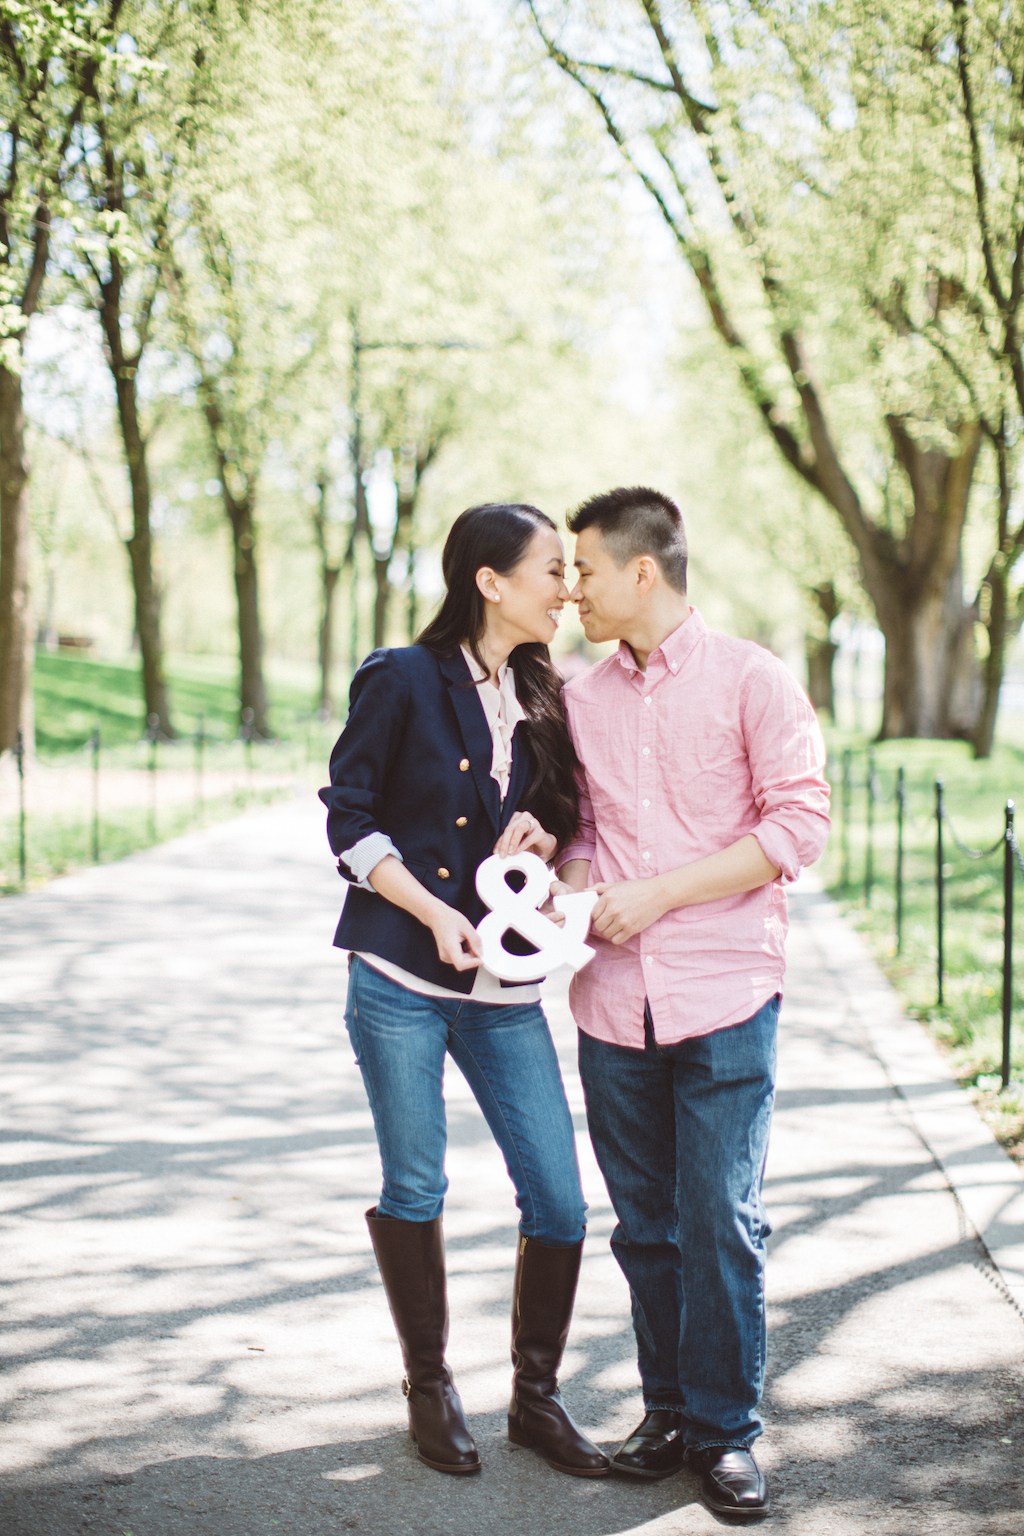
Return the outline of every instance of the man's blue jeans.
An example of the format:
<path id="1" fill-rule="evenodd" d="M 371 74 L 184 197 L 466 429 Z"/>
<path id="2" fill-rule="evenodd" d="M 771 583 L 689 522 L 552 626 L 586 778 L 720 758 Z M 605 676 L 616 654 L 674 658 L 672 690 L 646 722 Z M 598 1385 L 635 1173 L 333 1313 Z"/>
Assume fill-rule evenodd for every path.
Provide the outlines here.
<path id="1" fill-rule="evenodd" d="M 645 1406 L 682 1412 L 684 1441 L 691 1450 L 723 1445 L 750 1445 L 763 1429 L 757 1407 L 763 1388 L 766 1346 L 763 1272 L 768 1224 L 760 1196 L 773 1102 L 779 997 L 775 997 L 745 1022 L 675 1044 L 656 1046 L 648 1012 L 645 1049 L 625 1048 L 579 1033 L 579 1060 L 591 1136 L 618 1221 L 610 1242 L 629 1284 Z"/>
<path id="2" fill-rule="evenodd" d="M 352 955 L 345 1020 L 370 1103 L 383 1167 L 383 1190 L 376 1209 L 384 1216 L 425 1223 L 440 1215 L 448 1185 L 445 1169 L 447 1132 L 443 1086 L 445 1055 L 449 1052 L 465 1076 L 501 1150 L 514 1185 L 522 1234 L 549 1246 L 574 1246 L 584 1237 L 585 1217 L 572 1122 L 550 1033 L 540 1005 L 493 1005 L 420 996 Z"/>

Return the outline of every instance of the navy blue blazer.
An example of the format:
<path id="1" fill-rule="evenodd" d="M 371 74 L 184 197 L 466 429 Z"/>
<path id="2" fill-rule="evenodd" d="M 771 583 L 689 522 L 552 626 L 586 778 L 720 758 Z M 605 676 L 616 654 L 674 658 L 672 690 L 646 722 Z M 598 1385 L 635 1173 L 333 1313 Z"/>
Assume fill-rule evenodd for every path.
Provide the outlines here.
<path id="1" fill-rule="evenodd" d="M 442 660 L 421 645 L 374 651 L 353 678 L 348 719 L 330 758 L 331 786 L 319 792 L 328 809 L 327 829 L 331 848 L 339 856 L 376 830 L 388 834 L 410 871 L 428 890 L 477 924 L 487 910 L 475 891 L 475 872 L 516 810 L 520 809 L 534 772 L 526 733 L 516 727 L 508 792 L 502 803 L 497 782 L 491 777 L 492 741 L 484 710 L 462 654 Z M 347 866 L 339 860 L 339 872 L 353 883 L 346 898 L 334 942 L 338 947 L 375 954 L 423 979 L 468 994 L 472 988 L 476 970 L 458 971 L 440 961 L 432 932 L 411 915 L 374 892 L 358 888 Z"/>

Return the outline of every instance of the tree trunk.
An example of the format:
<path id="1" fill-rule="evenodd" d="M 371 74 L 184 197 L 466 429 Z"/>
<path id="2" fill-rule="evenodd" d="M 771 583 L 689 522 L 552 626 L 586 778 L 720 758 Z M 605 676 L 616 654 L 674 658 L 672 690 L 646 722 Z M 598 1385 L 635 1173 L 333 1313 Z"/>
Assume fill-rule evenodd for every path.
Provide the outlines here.
<path id="1" fill-rule="evenodd" d="M 998 513 L 998 549 L 980 586 L 974 614 L 986 627 L 989 650 L 983 665 L 983 699 L 974 738 L 975 758 L 989 758 L 993 749 L 1000 694 L 1004 674 L 1006 646 L 1019 630 L 1022 616 L 1019 602 L 1012 614 L 1009 596 L 1009 581 L 1015 557 L 1015 539 L 1010 533 L 1009 522 L 1013 493 L 1010 452 L 1004 415 L 991 437 L 996 456 L 999 490 Z"/>
<path id="2" fill-rule="evenodd" d="M 408 644 L 414 644 L 416 635 L 417 599 L 415 576 L 415 525 L 414 516 L 422 473 L 417 455 L 411 485 L 405 490 L 399 485 L 396 509 L 396 522 L 393 547 L 404 545 L 406 556 L 406 603 L 405 624 Z"/>
<path id="3" fill-rule="evenodd" d="M 392 556 L 390 551 L 385 555 L 379 555 L 374 551 L 375 600 L 374 605 L 373 645 L 375 649 L 382 648 L 386 643 L 386 628 L 391 586 L 388 573 Z"/>
<path id="4" fill-rule="evenodd" d="M 840 613 L 840 603 L 832 580 L 821 582 L 808 593 L 818 611 L 823 632 L 808 632 L 805 641 L 809 697 L 816 710 L 827 711 L 831 719 L 835 721 L 833 666 L 835 656 L 839 648 L 830 638 L 831 626 Z"/>
<path id="5" fill-rule="evenodd" d="M 975 758 L 988 758 L 992 752 L 1000 694 L 1005 664 L 1005 650 L 1010 626 L 1006 570 L 1001 566 L 988 572 L 987 583 L 990 595 L 990 608 L 988 620 L 989 652 L 983 664 L 983 700 L 974 737 Z"/>
<path id="6" fill-rule="evenodd" d="M 944 594 L 930 593 L 915 603 L 908 599 L 904 608 L 889 604 L 879 618 L 886 645 L 883 714 L 878 738 L 917 737 L 974 739 L 981 705 L 980 671 L 973 649 L 973 611 L 962 602 L 962 586 L 959 565 Z"/>
<path id="7" fill-rule="evenodd" d="M 139 427 L 136 380 L 137 366 L 123 361 L 120 365 L 111 364 L 116 388 L 119 419 L 131 490 L 133 519 L 133 534 L 126 542 L 135 599 L 135 624 L 142 664 L 142 685 L 147 722 L 154 714 L 158 717 L 160 733 L 170 739 L 178 735 L 172 724 L 165 676 L 161 631 L 161 594 L 153 571 L 153 543 L 150 518 L 151 496 L 145 442 Z"/>
<path id="8" fill-rule="evenodd" d="M 321 617 L 318 634 L 318 649 L 321 680 L 319 710 L 322 718 L 329 719 L 333 709 L 331 678 L 333 653 L 334 598 L 344 561 L 332 565 L 328 537 L 327 494 L 331 478 L 323 465 L 317 477 L 317 499 L 312 516 L 313 530 L 320 561 L 321 593 Z"/>
<path id="9" fill-rule="evenodd" d="M 119 425 L 131 492 L 133 532 L 126 542 L 135 601 L 135 629 L 142 660 L 142 688 L 147 721 L 156 714 L 159 732 L 170 739 L 178 735 L 172 725 L 164 668 L 161 633 L 161 594 L 153 572 L 153 543 L 151 525 L 151 491 L 146 454 L 146 443 L 139 421 L 137 382 L 141 350 L 127 356 L 123 347 L 122 318 L 123 271 L 115 253 L 111 252 L 110 278 L 97 280 L 99 289 L 99 315 L 104 337 L 104 350 L 115 388 Z"/>
<path id="10" fill-rule="evenodd" d="M 873 602 L 886 645 L 884 696 L 880 740 L 899 737 L 974 738 L 982 706 L 981 672 L 974 650 L 975 607 L 963 603 L 961 544 L 972 480 L 981 441 L 981 428 L 974 422 L 960 427 L 961 452 L 953 456 L 935 448 L 922 449 L 907 435 L 902 422 L 890 417 L 888 423 L 899 460 L 909 479 L 915 508 L 904 539 L 875 537 L 870 560 L 862 560 L 865 586 Z"/>
<path id="11" fill-rule="evenodd" d="M 34 748 L 32 737 L 29 563 L 29 508 L 28 485 L 29 469 L 25 445 L 25 429 L 21 374 L 0 366 L 0 753 L 16 746 L 19 727 L 27 746 Z"/>
<path id="12" fill-rule="evenodd" d="M 408 544 L 407 604 L 406 609 L 407 635 L 409 644 L 414 644 L 418 627 L 418 595 L 416 581 L 415 556 L 416 552 L 413 537 L 412 528 L 410 525 Z"/>
<path id="13" fill-rule="evenodd" d="M 321 565 L 322 607 L 318 638 L 319 660 L 321 678 L 320 697 L 320 711 L 326 720 L 330 718 L 333 708 L 333 700 L 330 680 L 333 654 L 334 598 L 342 567 L 328 564 L 325 560 Z"/>
<path id="14" fill-rule="evenodd" d="M 808 693 L 815 710 L 827 712 L 833 721 L 835 717 L 833 670 L 834 659 L 840 647 L 834 642 L 811 635 L 806 635 L 806 656 L 808 679 Z"/>
<path id="15" fill-rule="evenodd" d="M 255 735 L 267 740 L 272 738 L 267 712 L 267 704 L 262 665 L 263 645 L 259 613 L 258 586 L 252 497 L 249 491 L 241 500 L 232 496 L 225 482 L 224 492 L 233 538 L 234 572 L 238 619 L 240 678 L 239 686 L 241 713 L 252 710 L 252 729 Z"/>
<path id="16" fill-rule="evenodd" d="M 253 734 L 267 740 L 274 737 L 269 723 L 262 664 L 263 646 L 260 618 L 253 510 L 255 477 L 240 465 L 241 451 L 230 447 L 231 439 L 212 380 L 202 373 L 201 393 L 211 446 L 220 477 L 224 510 L 232 532 L 234 579 L 237 605 L 240 673 L 239 685 L 241 725 L 247 709 L 252 711 L 250 726 Z M 189 348 L 201 366 L 201 353 L 192 341 Z"/>

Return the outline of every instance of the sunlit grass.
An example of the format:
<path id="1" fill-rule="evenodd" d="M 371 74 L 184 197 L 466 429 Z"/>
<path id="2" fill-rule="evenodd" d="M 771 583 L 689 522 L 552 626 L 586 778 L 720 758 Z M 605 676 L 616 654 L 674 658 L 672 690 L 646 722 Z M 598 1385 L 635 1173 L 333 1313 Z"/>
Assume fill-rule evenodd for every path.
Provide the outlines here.
<path id="1" fill-rule="evenodd" d="M 167 666 L 172 715 L 182 739 L 156 744 L 154 783 L 152 746 L 142 739 L 145 727 L 136 660 L 98 662 L 82 656 L 41 653 L 37 659 L 35 682 L 37 757 L 26 757 L 25 880 L 21 879 L 19 818 L 13 765 L 8 763 L 0 816 L 0 895 L 29 889 L 94 863 L 92 730 L 99 728 L 99 861 L 105 863 L 299 790 L 313 789 L 326 781 L 328 755 L 338 724 L 321 722 L 310 708 L 315 695 L 313 668 L 268 666 L 272 722 L 279 740 L 249 746 L 238 739 L 237 665 L 232 659 L 208 656 L 172 658 Z M 200 714 L 205 722 L 201 749 L 194 736 Z"/>
<path id="2" fill-rule="evenodd" d="M 99 728 L 104 747 L 126 747 L 137 743 L 146 731 L 146 718 L 141 689 L 139 660 L 136 656 L 119 661 L 100 661 L 74 654 L 38 652 L 34 672 L 36 749 L 44 758 L 79 749 L 87 742 L 94 728 Z M 234 658 L 213 656 L 180 656 L 168 658 L 167 675 L 172 721 L 179 732 L 193 733 L 202 714 L 208 735 L 229 741 L 238 731 L 238 666 Z M 266 667 L 271 726 L 277 734 L 290 737 L 301 731 L 315 711 L 316 681 L 313 669 L 269 662 Z"/>

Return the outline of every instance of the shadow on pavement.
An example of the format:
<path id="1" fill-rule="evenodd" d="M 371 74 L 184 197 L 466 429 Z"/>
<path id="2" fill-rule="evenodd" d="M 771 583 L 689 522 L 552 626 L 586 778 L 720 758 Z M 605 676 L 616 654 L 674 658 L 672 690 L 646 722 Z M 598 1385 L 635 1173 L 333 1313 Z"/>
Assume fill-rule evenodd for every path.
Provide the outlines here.
<path id="1" fill-rule="evenodd" d="M 322 864 L 320 811 L 278 809 L 4 905 L 3 1131 L 0 1137 L 4 1334 L 0 1342 L 1 1536 L 317 1536 L 347 1530 L 431 1536 L 616 1536 L 645 1529 L 658 1536 L 714 1530 L 689 1472 L 658 1485 L 568 1479 L 507 1442 L 508 1322 L 516 1225 L 510 1187 L 486 1127 L 456 1072 L 450 1077 L 450 1195 L 446 1215 L 452 1318 L 450 1357 L 485 1459 L 480 1478 L 446 1478 L 418 1464 L 404 1427 L 398 1351 L 362 1219 L 380 1177 L 372 1125 L 342 1025 L 345 970 L 329 947 L 339 882 Z M 783 1072 L 765 1194 L 770 1213 L 768 1433 L 758 1447 L 772 1479 L 775 1529 L 809 1536 L 1021 1536 L 1021 1331 L 932 1160 L 894 1113 L 892 1091 L 858 1044 L 796 925 L 783 1025 Z M 579 1139 L 591 1228 L 563 1383 L 576 1419 L 612 1450 L 642 1415 L 626 1289 L 606 1243 L 614 1221 L 584 1136 Z M 581 1105 L 568 1012 L 556 998 L 549 1008 L 573 1110 Z"/>

